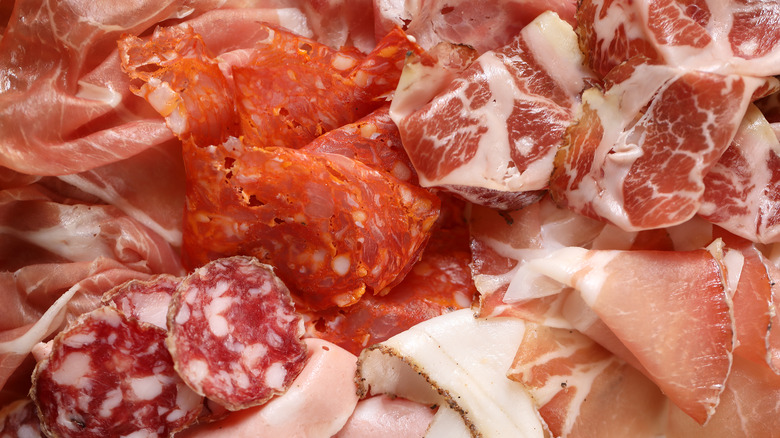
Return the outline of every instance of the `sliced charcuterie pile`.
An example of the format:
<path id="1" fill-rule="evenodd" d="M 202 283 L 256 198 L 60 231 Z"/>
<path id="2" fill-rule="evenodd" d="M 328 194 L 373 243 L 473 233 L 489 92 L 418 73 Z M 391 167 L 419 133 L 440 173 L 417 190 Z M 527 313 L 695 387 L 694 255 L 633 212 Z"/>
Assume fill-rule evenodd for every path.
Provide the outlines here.
<path id="1" fill-rule="evenodd" d="M 389 106 L 385 105 L 353 123 L 347 124 L 324 134 L 302 148 L 302 150 L 321 153 L 331 153 L 345 156 L 365 164 L 370 167 L 387 172 L 399 180 L 417 184 L 417 175 L 401 143 L 400 135 L 397 127 L 390 117 L 389 112 Z"/>
<path id="2" fill-rule="evenodd" d="M 602 76 L 621 63 L 637 55 L 646 56 L 656 62 L 702 70 L 758 76 L 771 76 L 779 74 L 778 61 L 780 54 L 780 6 L 775 2 L 754 2 L 742 0 L 706 0 L 693 3 L 670 0 L 610 1 L 586 0 L 580 4 L 577 13 L 578 28 L 589 65 Z"/>
<path id="3" fill-rule="evenodd" d="M 116 308 L 129 317 L 135 318 L 143 322 L 148 323 L 167 330 L 167 315 L 171 299 L 182 278 L 169 275 L 159 275 L 147 280 L 132 280 L 120 285 L 103 295 L 102 302 Z"/>
<path id="4" fill-rule="evenodd" d="M 400 29 L 393 30 L 378 43 L 376 49 L 366 56 L 355 50 L 337 51 L 314 41 L 268 26 L 268 38 L 257 46 L 249 61 L 240 66 L 234 66 L 232 72 L 237 92 L 237 103 L 242 129 L 248 143 L 262 147 L 274 146 L 299 148 L 326 132 L 357 120 L 383 105 L 388 94 L 395 89 L 407 53 L 421 51 Z"/>
<path id="5" fill-rule="evenodd" d="M 328 340 L 357 355 L 364 348 L 387 339 L 421 322 L 450 311 L 469 307 L 476 296 L 469 265 L 471 259 L 467 228 L 439 229 L 433 232 L 421 258 L 401 282 L 383 296 L 365 295 L 356 303 L 347 307 L 310 313 L 306 324 L 307 334 Z"/>
<path id="6" fill-rule="evenodd" d="M 353 304 L 367 289 L 377 294 L 398 283 L 418 259 L 439 213 L 440 200 L 428 191 L 401 181 L 384 172 L 377 171 L 344 156 L 314 153 L 288 148 L 259 149 L 231 138 L 226 144 L 205 148 L 187 148 L 186 155 L 189 174 L 192 178 L 188 193 L 184 247 L 185 261 L 189 267 L 196 267 L 219 257 L 240 254 L 252 255 L 276 267 L 277 273 L 305 306 L 316 309 Z"/>
<path id="7" fill-rule="evenodd" d="M 125 317 L 121 312 L 106 306 L 86 314 L 55 338 L 50 356 L 38 364 L 34 374 L 31 396 L 38 407 L 42 430 L 49 436 L 82 437 L 129 436 L 133 434 L 148 436 L 167 436 L 186 427 L 194 421 L 202 409 L 202 398 L 187 387 L 175 371 L 173 362 L 164 342 L 165 332 L 160 328 Z"/>
<path id="8" fill-rule="evenodd" d="M 579 332 L 527 324 L 523 338 L 508 374 L 509 378 L 522 383 L 531 394 L 546 426 L 553 437 L 632 436 L 655 436 L 660 430 L 661 418 L 665 410 L 665 400 L 659 389 L 643 375 Z"/>
<path id="9" fill-rule="evenodd" d="M 768 85 L 768 80 L 732 75 L 724 75 L 645 63 L 642 58 L 635 58 L 611 71 L 605 79 L 608 88 L 603 92 L 595 88 L 583 92 L 581 116 L 566 134 L 566 146 L 558 152 L 550 185 L 553 196 L 558 203 L 581 214 L 610 222 L 625 230 L 639 230 L 664 227 L 679 224 L 691 218 L 701 207 L 705 176 L 729 146 L 755 92 Z"/>
<path id="10" fill-rule="evenodd" d="M 698 213 L 707 220 L 749 240 L 761 243 L 771 243 L 780 240 L 780 142 L 770 124 L 758 109 L 751 105 L 740 126 L 732 143 L 704 179 L 705 189 L 703 196 L 703 201 Z"/>
<path id="11" fill-rule="evenodd" d="M 584 87 L 588 73 L 581 68 L 582 59 L 577 47 L 573 28 L 549 11 L 533 21 L 508 45 L 482 55 L 429 102 L 420 107 L 391 112 L 400 130 L 404 145 L 417 171 L 423 186 L 443 187 L 473 202 L 506 209 L 522 207 L 540 198 L 542 189 L 547 187 L 554 157 L 578 102 L 578 95 Z M 405 74 L 419 74 L 418 70 L 408 69 Z M 402 84 L 410 80 L 402 78 Z"/>
<path id="12" fill-rule="evenodd" d="M 197 392 L 233 411 L 261 404 L 286 390 L 305 365 L 306 348 L 301 339 L 303 327 L 300 315 L 296 313 L 289 291 L 269 266 L 261 264 L 254 258 L 237 256 L 208 263 L 185 278 L 174 293 L 168 317 L 168 337 L 166 341 L 177 370 L 187 384 Z"/>
<path id="13" fill-rule="evenodd" d="M 0 438 L 39 438 L 43 437 L 40 426 L 40 421 L 37 414 L 35 404 L 29 399 L 23 399 L 6 405 L 0 412 Z"/>

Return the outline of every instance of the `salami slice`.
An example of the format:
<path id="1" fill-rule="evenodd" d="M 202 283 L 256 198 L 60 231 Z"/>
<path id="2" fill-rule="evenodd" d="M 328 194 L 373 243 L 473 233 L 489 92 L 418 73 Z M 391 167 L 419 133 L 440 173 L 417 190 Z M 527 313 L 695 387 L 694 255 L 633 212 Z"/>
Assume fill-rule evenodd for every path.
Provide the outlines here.
<path id="1" fill-rule="evenodd" d="M 179 373 L 191 388 L 231 410 L 237 410 L 264 403 L 272 397 L 285 391 L 304 367 L 306 356 L 305 344 L 301 341 L 303 326 L 300 316 L 295 312 L 293 302 L 287 287 L 276 277 L 271 268 L 250 257 L 238 256 L 216 260 L 203 266 L 184 279 L 174 295 L 168 318 L 169 332 L 167 343 Z"/>
<path id="2" fill-rule="evenodd" d="M 202 409 L 202 398 L 187 387 L 175 371 L 171 357 L 164 344 L 165 330 L 130 318 L 112 307 L 105 306 L 84 315 L 55 338 L 50 356 L 38 364 L 33 375 L 33 387 L 30 394 L 38 407 L 42 430 L 47 436 L 88 438 L 92 437 L 125 436 L 164 437 L 182 429 L 193 422 Z"/>
<path id="3" fill-rule="evenodd" d="M 181 278 L 166 274 L 162 274 L 147 280 L 131 280 L 118 286 L 104 294 L 102 300 L 104 304 L 110 305 L 120 310 L 126 315 L 167 330 L 167 314 L 172 295 L 181 281 Z"/>
<path id="4" fill-rule="evenodd" d="M 8 405 L 0 411 L 0 438 L 39 438 L 43 436 L 40 429 L 40 424 L 34 403 L 28 399 L 22 399 Z"/>

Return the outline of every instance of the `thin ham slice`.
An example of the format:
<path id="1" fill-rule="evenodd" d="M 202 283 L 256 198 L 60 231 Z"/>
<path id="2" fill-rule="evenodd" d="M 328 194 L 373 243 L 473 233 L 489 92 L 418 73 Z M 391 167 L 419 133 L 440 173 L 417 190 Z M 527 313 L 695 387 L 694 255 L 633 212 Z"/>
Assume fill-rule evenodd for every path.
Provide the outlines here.
<path id="1" fill-rule="evenodd" d="M 381 395 L 360 400 L 353 413 L 342 429 L 333 438 L 361 438 L 370 436 L 376 438 L 396 438 L 419 437 L 424 436 L 434 415 L 435 409 L 430 406 L 410 401 L 402 398 Z"/>
<path id="2" fill-rule="evenodd" d="M 398 125 L 404 145 L 424 187 L 442 187 L 476 203 L 506 209 L 520 208 L 540 198 L 542 189 L 547 187 L 556 150 L 560 146 L 564 131 L 570 122 L 588 74 L 580 67 L 582 62 L 573 29 L 552 12 L 546 12 L 532 22 L 508 45 L 482 55 L 430 102 L 417 109 L 391 107 L 391 115 Z M 404 74 L 415 74 L 416 70 L 407 70 Z"/>
<path id="3" fill-rule="evenodd" d="M 563 249 L 546 258 L 528 262 L 533 269 L 578 290 L 584 300 L 643 366 L 651 380 L 658 385 L 671 400 L 700 424 L 705 423 L 714 413 L 731 365 L 734 342 L 730 300 L 720 260 L 704 249 L 690 252 L 589 250 L 571 247 Z"/>

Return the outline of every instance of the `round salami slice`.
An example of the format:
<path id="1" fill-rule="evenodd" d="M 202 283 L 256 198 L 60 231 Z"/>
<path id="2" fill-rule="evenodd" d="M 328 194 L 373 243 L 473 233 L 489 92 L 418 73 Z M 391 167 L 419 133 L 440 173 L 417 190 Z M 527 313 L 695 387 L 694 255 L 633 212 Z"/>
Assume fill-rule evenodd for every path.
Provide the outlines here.
<path id="1" fill-rule="evenodd" d="M 164 344 L 165 330 L 128 317 L 112 307 L 105 306 L 84 315 L 55 338 L 50 356 L 39 363 L 33 375 L 33 386 L 30 394 L 38 407 L 42 431 L 50 437 L 79 437 L 83 438 L 117 436 L 167 437 L 193 423 L 202 409 L 202 398 L 187 387 L 175 371 L 171 357 Z"/>
<path id="2" fill-rule="evenodd" d="M 300 315 L 295 312 L 294 305 L 288 289 L 274 273 L 271 267 L 249 257 L 239 256 L 215 260 L 196 270 L 184 279 L 174 294 L 168 317 L 168 346 L 180 375 L 192 389 L 233 411 L 264 403 L 275 395 L 283 393 L 303 368 L 306 357 L 306 348 L 302 341 L 303 325 Z"/>

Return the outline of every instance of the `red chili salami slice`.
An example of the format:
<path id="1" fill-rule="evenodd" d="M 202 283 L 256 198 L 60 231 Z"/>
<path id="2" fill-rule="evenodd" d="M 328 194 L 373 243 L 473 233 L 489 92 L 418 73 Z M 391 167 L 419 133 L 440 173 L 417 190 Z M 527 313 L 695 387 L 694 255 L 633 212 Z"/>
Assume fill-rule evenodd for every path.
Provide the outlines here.
<path id="1" fill-rule="evenodd" d="M 107 292 L 102 298 L 102 302 L 118 309 L 126 315 L 167 330 L 167 314 L 172 295 L 181 281 L 181 278 L 166 274 L 162 274 L 147 280 L 131 280 Z"/>
<path id="2" fill-rule="evenodd" d="M 28 399 L 22 399 L 8 405 L 0 411 L 0 438 L 37 438 L 43 436 L 40 429 L 40 423 L 34 403 Z"/>
<path id="3" fill-rule="evenodd" d="M 268 266 L 250 257 L 239 256 L 216 260 L 198 269 L 184 279 L 174 295 L 169 314 L 169 334 L 167 342 L 179 373 L 191 388 L 231 410 L 237 410 L 264 403 L 275 395 L 283 393 L 304 367 L 306 356 L 305 344 L 301 340 L 304 331 L 301 317 L 296 313 L 289 291 Z"/>
<path id="4" fill-rule="evenodd" d="M 189 389 L 175 371 L 171 357 L 164 344 L 165 332 L 160 328 L 131 319 L 112 307 L 104 306 L 83 316 L 55 338 L 51 355 L 38 364 L 33 375 L 33 387 L 30 394 L 38 407 L 42 430 L 49 436 L 61 437 L 100 438 L 112 436 L 168 436 L 192 423 L 202 409 L 202 398 Z"/>

